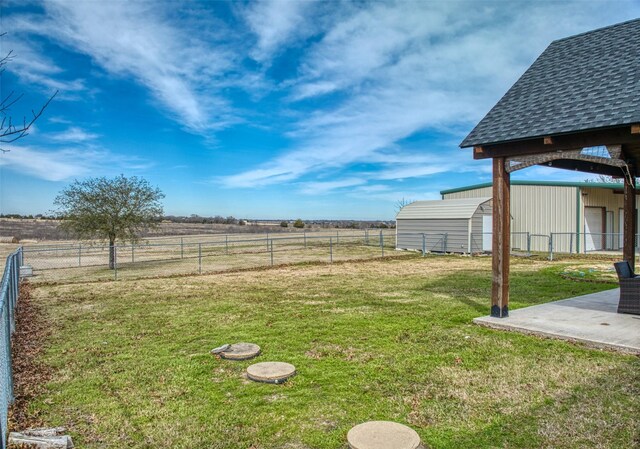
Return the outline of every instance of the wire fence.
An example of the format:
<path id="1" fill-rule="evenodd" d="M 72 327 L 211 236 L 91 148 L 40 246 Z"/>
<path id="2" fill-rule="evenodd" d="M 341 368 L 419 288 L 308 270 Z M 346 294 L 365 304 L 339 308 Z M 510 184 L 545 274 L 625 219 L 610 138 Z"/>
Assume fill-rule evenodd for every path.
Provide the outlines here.
<path id="1" fill-rule="evenodd" d="M 15 328 L 15 311 L 19 295 L 19 283 L 20 275 L 19 271 L 22 264 L 23 251 L 19 249 L 7 257 L 1 284 L 0 297 L 0 433 L 1 437 L 0 444 L 1 449 L 6 449 L 8 418 L 8 409 L 13 400 L 13 386 L 11 352 L 11 338 Z"/>
<path id="2" fill-rule="evenodd" d="M 511 251 L 515 253 L 519 252 L 528 255 L 535 253 L 545 254 L 552 261 L 555 254 L 622 254 L 623 235 L 619 233 L 555 233 L 546 234 L 526 232 L 512 232 L 510 242 Z M 397 233 L 397 248 L 420 251 L 423 255 L 434 252 L 443 253 L 463 253 L 470 254 L 489 253 L 492 249 L 492 233 L 460 233 L 440 231 L 425 233 Z M 635 247 L 637 253 L 640 249 L 640 234 L 635 237 Z"/>
<path id="3" fill-rule="evenodd" d="M 108 245 L 96 243 L 84 243 L 23 247 L 24 260 L 33 270 L 33 281 L 70 282 L 133 279 L 174 275 L 202 274 L 278 265 L 319 262 L 332 262 L 373 258 L 388 255 L 395 247 L 395 234 L 394 230 L 382 231 L 367 230 L 363 231 L 338 231 L 327 233 L 310 232 L 306 233 L 245 236 L 236 234 L 212 236 L 199 240 L 189 237 L 177 237 L 173 239 L 147 240 L 131 245 L 117 245 L 111 250 Z"/>
<path id="4" fill-rule="evenodd" d="M 24 263 L 33 268 L 33 282 L 75 282 L 112 280 L 212 273 L 277 265 L 369 259 L 389 255 L 393 249 L 410 249 L 426 254 L 460 253 L 471 254 L 487 253 L 491 251 L 492 233 L 458 233 L 449 231 L 422 233 L 398 233 L 394 230 L 331 231 L 257 235 L 225 234 L 206 236 L 189 236 L 144 240 L 132 245 L 117 245 L 111 251 L 108 245 L 100 243 L 73 243 L 58 245 L 23 246 Z M 621 253 L 622 235 L 610 233 L 550 233 L 512 232 L 511 246 L 513 253 L 544 254 L 552 261 L 555 254 Z"/>

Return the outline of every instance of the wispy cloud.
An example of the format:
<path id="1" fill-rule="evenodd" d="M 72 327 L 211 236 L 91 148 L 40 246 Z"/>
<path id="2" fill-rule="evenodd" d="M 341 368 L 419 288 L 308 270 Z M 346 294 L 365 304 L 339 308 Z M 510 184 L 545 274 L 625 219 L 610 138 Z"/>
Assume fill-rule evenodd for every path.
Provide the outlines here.
<path id="1" fill-rule="evenodd" d="M 256 37 L 256 45 L 250 53 L 252 58 L 260 62 L 268 62 L 286 43 L 310 34 L 313 28 L 310 11 L 314 8 L 314 1 L 266 0 L 251 4 L 242 13 L 250 29 Z"/>
<path id="2" fill-rule="evenodd" d="M 118 155 L 103 149 L 87 147 L 79 148 L 78 147 L 49 150 L 28 146 L 5 145 L 2 149 L 7 152 L 0 154 L 0 165 L 14 171 L 48 181 L 62 181 L 94 174 L 98 169 L 101 175 L 116 174 L 122 171 L 133 171 L 149 169 L 153 164 L 135 157 L 129 157 Z"/>
<path id="3" fill-rule="evenodd" d="M 358 178 L 346 178 L 344 179 L 340 179 L 329 181 L 318 181 L 302 183 L 300 185 L 300 193 L 311 195 L 320 195 L 333 192 L 339 189 L 349 188 L 366 184 L 366 180 Z"/>
<path id="4" fill-rule="evenodd" d="M 59 90 L 58 100 L 77 100 L 81 98 L 79 94 L 88 90 L 84 79 L 69 77 L 68 74 L 48 56 L 30 46 L 12 32 L 0 38 L 3 48 L 10 49 L 12 58 L 5 68 L 20 78 L 23 83 L 32 86 L 46 94 L 50 95 Z"/>
<path id="5" fill-rule="evenodd" d="M 10 17 L 12 29 L 17 33 L 42 35 L 55 40 L 64 46 L 89 57 L 105 71 L 116 76 L 131 77 L 149 90 L 167 114 L 193 132 L 203 133 L 224 127 L 235 120 L 229 102 L 217 93 L 216 77 L 229 67 L 232 53 L 199 39 L 188 30 L 177 27 L 163 16 L 164 8 L 171 5 L 145 2 L 71 2 L 48 0 L 44 2 L 46 16 L 24 16 Z"/>
<path id="6" fill-rule="evenodd" d="M 57 142 L 70 143 L 81 143 L 94 140 L 100 136 L 97 134 L 88 132 L 76 126 L 72 126 L 64 131 L 57 133 L 52 134 L 48 137 L 53 140 Z"/>
<path id="7" fill-rule="evenodd" d="M 301 117 L 288 134 L 293 143 L 289 149 L 263 164 L 219 180 L 226 187 L 256 187 L 290 182 L 357 165 L 367 165 L 367 174 L 372 181 L 425 177 L 449 171 L 475 170 L 485 174 L 489 168 L 487 164 L 472 163 L 470 154 L 465 155 L 456 147 L 467 129 L 480 119 L 552 39 L 602 26 L 599 15 L 609 7 L 604 3 L 546 3 L 486 4 L 463 2 L 385 2 L 361 5 L 344 14 L 335 14 L 335 21 L 305 54 L 300 65 L 300 76 L 290 81 L 290 97 L 295 105 L 303 101 L 313 111 Z M 422 160 L 415 162 L 384 160 L 405 140 L 422 131 L 446 136 L 438 143 L 425 143 Z M 566 18 L 557 20 L 561 27 L 549 27 L 549 17 Z M 315 101 L 329 93 L 334 94 L 330 101 Z M 363 174 L 354 168 L 354 177 Z M 447 161 L 440 157 L 443 153 L 449 155 Z"/>

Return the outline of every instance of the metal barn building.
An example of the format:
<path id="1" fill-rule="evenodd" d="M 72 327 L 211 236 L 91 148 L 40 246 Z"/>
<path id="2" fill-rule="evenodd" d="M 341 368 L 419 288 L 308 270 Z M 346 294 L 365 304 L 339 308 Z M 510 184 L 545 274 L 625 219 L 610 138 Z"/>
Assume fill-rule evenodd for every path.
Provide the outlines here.
<path id="1" fill-rule="evenodd" d="M 512 249 L 526 249 L 527 243 L 532 251 L 547 251 L 549 247 L 549 239 L 553 238 L 554 251 L 567 252 L 581 252 L 605 250 L 618 250 L 622 247 L 623 237 L 623 185 L 615 183 L 577 182 L 511 181 L 511 197 L 510 202 Z M 446 201 L 456 199 L 485 199 L 492 194 L 492 183 L 485 183 L 441 191 L 442 199 Z"/>
<path id="2" fill-rule="evenodd" d="M 490 197 L 469 196 L 465 198 L 426 201 L 416 201 L 402 208 L 396 216 L 396 248 L 438 252 L 456 252 L 463 253 L 475 252 L 490 250 L 491 246 L 492 206 Z M 483 243 L 483 235 L 488 238 Z"/>

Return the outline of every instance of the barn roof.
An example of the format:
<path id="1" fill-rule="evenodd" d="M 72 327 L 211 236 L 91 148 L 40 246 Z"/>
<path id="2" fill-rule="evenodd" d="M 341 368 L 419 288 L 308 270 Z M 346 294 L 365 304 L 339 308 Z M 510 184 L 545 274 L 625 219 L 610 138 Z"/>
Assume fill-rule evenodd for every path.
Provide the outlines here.
<path id="1" fill-rule="evenodd" d="M 513 180 L 509 182 L 512 186 L 516 185 L 537 186 L 568 187 L 593 188 L 599 189 L 620 190 L 624 187 L 622 183 L 594 182 L 574 182 L 552 181 L 537 181 L 517 180 Z M 448 189 L 440 191 L 441 196 L 442 195 L 484 188 L 493 186 L 491 182 L 477 184 Z"/>
<path id="2" fill-rule="evenodd" d="M 640 122 L 640 18 L 630 21 L 599 29 L 552 42 L 531 66 L 488 113 L 462 142 L 461 147 L 478 146 L 632 124 Z"/>
<path id="3" fill-rule="evenodd" d="M 442 200 L 419 201 L 414 202 L 402 208 L 397 215 L 395 219 L 468 219 L 472 217 L 480 205 L 491 200 L 491 198 L 486 197 L 484 198 L 473 198 Z"/>

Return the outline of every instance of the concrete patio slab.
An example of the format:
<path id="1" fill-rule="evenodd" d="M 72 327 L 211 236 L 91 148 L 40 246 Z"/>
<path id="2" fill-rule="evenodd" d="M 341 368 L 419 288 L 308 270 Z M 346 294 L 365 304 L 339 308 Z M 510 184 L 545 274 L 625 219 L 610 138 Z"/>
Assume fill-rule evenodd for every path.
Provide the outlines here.
<path id="1" fill-rule="evenodd" d="M 640 354 L 640 315 L 617 314 L 617 308 L 619 297 L 619 289 L 615 289 L 509 311 L 509 318 L 480 317 L 473 320 L 477 324 L 498 329 L 502 329 L 586 343 L 591 346 L 607 348 L 636 354 Z"/>

